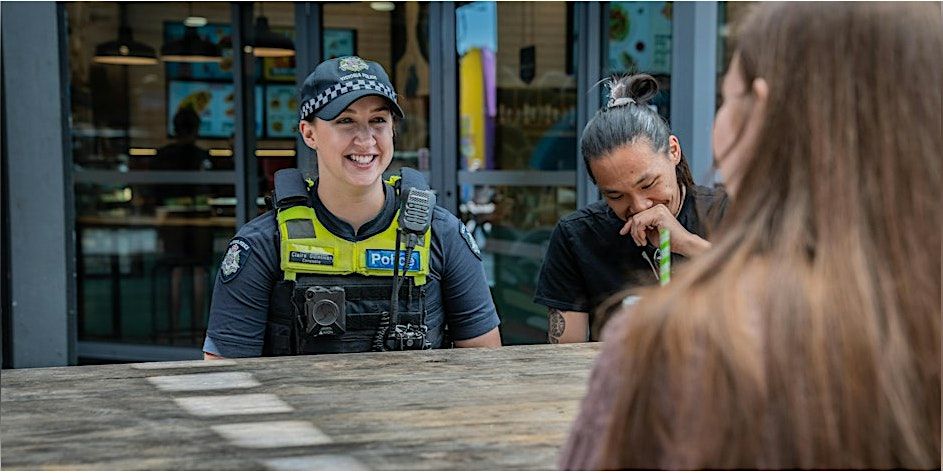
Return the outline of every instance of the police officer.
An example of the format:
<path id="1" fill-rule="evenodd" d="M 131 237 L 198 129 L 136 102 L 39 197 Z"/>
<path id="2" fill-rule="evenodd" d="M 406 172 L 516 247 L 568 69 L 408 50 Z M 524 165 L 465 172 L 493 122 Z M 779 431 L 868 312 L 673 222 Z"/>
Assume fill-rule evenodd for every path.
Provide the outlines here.
<path id="1" fill-rule="evenodd" d="M 457 218 L 437 205 L 416 171 L 406 170 L 398 181 L 381 179 L 393 156 L 394 120 L 404 117 L 388 76 L 379 64 L 353 56 L 324 61 L 306 78 L 301 90 L 299 130 L 306 144 L 317 151 L 319 179 L 305 181 L 297 170 L 282 170 L 276 175 L 275 208 L 244 225 L 231 241 L 216 280 L 203 352 L 206 358 L 375 351 L 449 347 L 500 347 L 499 321 L 474 240 Z"/>

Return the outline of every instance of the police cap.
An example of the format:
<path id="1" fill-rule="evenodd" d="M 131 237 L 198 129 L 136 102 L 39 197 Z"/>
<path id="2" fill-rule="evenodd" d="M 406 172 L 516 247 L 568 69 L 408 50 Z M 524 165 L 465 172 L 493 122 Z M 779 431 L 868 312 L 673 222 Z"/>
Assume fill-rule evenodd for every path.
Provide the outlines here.
<path id="1" fill-rule="evenodd" d="M 387 98 L 392 113 L 401 118 L 405 115 L 395 100 L 397 96 L 386 72 L 378 63 L 361 59 L 355 55 L 327 60 L 319 64 L 305 80 L 301 88 L 299 114 L 301 120 L 310 120 L 313 115 L 324 120 L 332 120 L 355 101 L 365 96 L 375 95 Z"/>

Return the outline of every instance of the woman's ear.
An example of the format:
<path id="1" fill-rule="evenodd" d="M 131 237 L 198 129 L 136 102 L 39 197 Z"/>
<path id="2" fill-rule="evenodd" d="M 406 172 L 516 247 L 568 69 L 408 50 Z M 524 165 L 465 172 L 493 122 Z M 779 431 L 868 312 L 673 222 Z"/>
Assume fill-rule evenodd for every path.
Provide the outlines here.
<path id="1" fill-rule="evenodd" d="M 764 107 L 769 97 L 769 88 L 767 82 L 762 78 L 755 78 L 751 86 L 753 95 L 754 95 L 757 101 L 763 102 Z"/>
<path id="2" fill-rule="evenodd" d="M 315 130 L 313 124 L 302 119 L 299 123 L 299 131 L 306 145 L 315 151 L 317 148 L 317 138 Z"/>
<path id="3" fill-rule="evenodd" d="M 669 145 L 668 149 L 671 162 L 674 165 L 678 165 L 680 162 L 682 154 L 680 143 L 678 139 L 675 135 L 669 135 Z"/>

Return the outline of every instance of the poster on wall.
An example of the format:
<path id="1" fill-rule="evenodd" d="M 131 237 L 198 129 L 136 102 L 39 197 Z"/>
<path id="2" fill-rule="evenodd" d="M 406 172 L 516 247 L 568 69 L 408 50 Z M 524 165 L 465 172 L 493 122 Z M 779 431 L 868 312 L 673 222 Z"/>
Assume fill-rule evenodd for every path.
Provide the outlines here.
<path id="1" fill-rule="evenodd" d="M 233 84 L 208 82 L 186 81 L 169 81 L 167 95 L 167 124 L 168 136 L 173 136 L 173 119 L 178 110 L 185 107 L 192 108 L 201 118 L 199 137 L 204 138 L 218 138 L 227 139 L 233 136 L 235 125 L 235 97 Z M 256 86 L 255 96 L 256 136 L 260 135 L 262 131 L 262 114 L 263 90 L 262 86 Z"/>
<path id="2" fill-rule="evenodd" d="M 609 37 L 608 58 L 610 70 L 630 73 L 641 72 L 656 75 L 660 74 L 671 75 L 672 8 L 670 2 L 636 2 L 610 2 L 609 7 Z"/>
<path id="3" fill-rule="evenodd" d="M 232 66 L 231 27 L 227 24 L 208 24 L 196 29 L 200 37 L 220 46 L 223 58 L 219 63 L 208 62 L 200 63 L 165 62 L 166 73 L 168 80 L 216 80 L 233 81 Z M 182 22 L 164 22 L 163 26 L 165 43 L 183 38 L 186 28 Z"/>
<path id="4" fill-rule="evenodd" d="M 323 60 L 356 55 L 356 30 L 352 29 L 338 29 L 326 28 L 323 33 L 322 42 L 323 40 Z"/>
<path id="5" fill-rule="evenodd" d="M 265 104 L 266 120 L 266 136 L 270 138 L 293 138 L 297 132 L 298 118 L 298 104 L 297 93 L 294 85 L 267 85 L 266 90 Z"/>

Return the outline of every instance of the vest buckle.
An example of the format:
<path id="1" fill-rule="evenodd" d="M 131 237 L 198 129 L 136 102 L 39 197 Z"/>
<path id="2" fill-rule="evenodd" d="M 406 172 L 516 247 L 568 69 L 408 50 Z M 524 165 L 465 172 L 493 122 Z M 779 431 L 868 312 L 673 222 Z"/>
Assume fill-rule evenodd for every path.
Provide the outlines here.
<path id="1" fill-rule="evenodd" d="M 394 325 L 386 341 L 387 349 L 392 351 L 415 350 L 430 349 L 431 345 L 427 338 L 428 327 L 424 325 L 405 324 L 405 325 Z"/>

